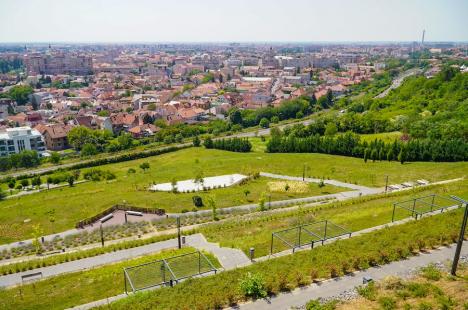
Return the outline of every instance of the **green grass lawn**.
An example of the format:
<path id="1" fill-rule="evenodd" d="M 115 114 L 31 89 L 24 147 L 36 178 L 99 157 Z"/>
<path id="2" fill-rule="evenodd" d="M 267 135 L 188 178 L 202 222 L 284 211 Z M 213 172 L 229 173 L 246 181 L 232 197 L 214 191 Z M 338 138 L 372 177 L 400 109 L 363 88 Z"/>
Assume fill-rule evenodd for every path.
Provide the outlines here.
<path id="1" fill-rule="evenodd" d="M 150 192 L 145 189 L 152 183 L 171 182 L 172 179 L 181 180 L 194 178 L 199 170 L 203 171 L 204 176 L 211 176 L 234 173 L 248 174 L 261 171 L 298 176 L 302 175 L 304 164 L 308 166 L 307 176 L 328 178 L 371 186 L 383 186 L 387 174 L 390 184 L 422 178 L 432 181 L 461 177 L 468 171 L 468 164 L 464 162 L 452 163 L 443 163 L 419 162 L 402 165 L 396 162 L 365 162 L 361 159 L 323 154 L 271 154 L 259 152 L 238 153 L 200 148 L 191 148 L 175 152 L 143 159 L 102 166 L 98 169 L 109 170 L 116 174 L 117 179 L 112 181 L 91 182 L 11 199 L 0 202 L 0 243 L 31 238 L 33 225 L 40 224 L 45 234 L 55 233 L 72 228 L 80 220 L 91 216 L 124 200 L 131 205 L 147 207 L 163 207 L 169 212 L 179 212 L 184 209 L 190 210 L 194 207 L 191 198 L 194 194 L 177 194 L 158 192 Z M 244 186 L 237 186 L 209 191 L 208 194 L 215 196 L 219 208 L 246 203 L 248 199 L 256 202 L 265 189 L 262 178 Z M 316 188 L 309 194 L 318 194 L 340 190 L 327 185 L 321 190 Z M 274 194 L 272 200 L 299 197 L 286 194 Z M 144 162 L 150 163 L 150 168 L 145 174 L 138 166 Z M 243 191 L 247 188 L 252 192 L 246 199 Z M 127 174 L 129 167 L 137 170 L 136 174 Z M 25 219 L 31 220 L 24 224 Z M 83 169 L 82 174 L 87 170 Z"/>
<path id="2" fill-rule="evenodd" d="M 0 309 L 62 309 L 117 295 L 124 292 L 123 268 L 132 266 L 181 254 L 188 253 L 195 251 L 193 248 L 184 248 L 180 250 L 168 250 L 159 253 L 100 267 L 85 271 L 66 274 L 50 278 L 34 283 L 23 285 L 13 288 L 0 290 Z M 211 255 L 207 255 L 207 257 L 216 267 L 220 266 L 218 261 Z"/>
<path id="3" fill-rule="evenodd" d="M 468 181 L 461 181 L 437 186 L 414 193 L 410 191 L 373 199 L 369 197 L 341 203 L 335 203 L 330 206 L 316 207 L 312 209 L 307 209 L 264 216 L 254 215 L 241 219 L 234 219 L 200 228 L 199 231 L 205 235 L 209 241 L 219 242 L 221 246 L 239 248 L 248 254 L 251 247 L 255 248 L 256 256 L 268 255 L 270 250 L 271 234 L 272 232 L 296 226 L 301 223 L 309 223 L 314 221 L 327 219 L 354 231 L 391 222 L 393 202 L 402 201 L 435 193 L 445 196 L 452 194 L 468 198 Z M 409 212 L 398 210 L 395 215 L 396 220 L 412 216 Z M 279 241 L 274 249 L 283 250 L 287 248 L 282 248 Z"/>

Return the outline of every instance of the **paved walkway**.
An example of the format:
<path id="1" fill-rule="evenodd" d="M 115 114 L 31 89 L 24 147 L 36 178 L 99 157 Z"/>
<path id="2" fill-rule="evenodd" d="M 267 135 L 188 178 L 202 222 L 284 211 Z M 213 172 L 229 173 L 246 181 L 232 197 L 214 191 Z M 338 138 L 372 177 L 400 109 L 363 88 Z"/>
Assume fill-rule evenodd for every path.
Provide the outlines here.
<path id="1" fill-rule="evenodd" d="M 363 276 L 370 277 L 375 280 L 380 280 L 388 276 L 395 276 L 406 277 L 413 271 L 430 264 L 449 260 L 453 258 L 455 250 L 455 245 L 451 245 L 453 246 L 440 248 L 429 253 L 419 254 L 408 259 L 395 262 L 385 265 L 368 269 L 364 271 L 355 273 L 335 279 L 325 281 L 320 284 L 313 284 L 304 288 L 300 288 L 288 293 L 283 293 L 271 298 L 263 299 L 238 306 L 232 309 L 254 310 L 273 309 L 289 309 L 292 307 L 299 307 L 305 304 L 311 299 L 324 298 L 333 298 L 362 284 L 362 280 Z M 468 255 L 468 242 L 464 242 L 464 246 L 462 249 L 462 256 Z"/>
<path id="2" fill-rule="evenodd" d="M 177 238 L 164 241 L 158 242 L 138 247 L 107 253 L 100 255 L 46 267 L 39 268 L 9 275 L 0 276 L 0 287 L 6 287 L 16 285 L 22 283 L 22 276 L 42 272 L 42 278 L 56 276 L 65 273 L 81 271 L 103 265 L 123 261 L 137 257 L 154 253 L 167 249 L 172 249 L 177 247 Z M 241 250 L 221 247 L 215 243 L 208 242 L 202 234 L 186 235 L 186 245 L 193 247 L 199 250 L 207 251 L 213 254 L 219 261 L 225 270 L 233 269 L 238 267 L 247 265 L 251 263 L 247 256 Z"/>
<path id="3" fill-rule="evenodd" d="M 250 259 L 240 249 L 221 247 L 216 243 L 208 242 L 205 237 L 201 234 L 194 234 L 186 237 L 186 245 L 205 251 L 212 253 L 218 260 L 222 266 L 226 270 L 233 269 L 239 267 L 245 266 L 251 264 Z"/>

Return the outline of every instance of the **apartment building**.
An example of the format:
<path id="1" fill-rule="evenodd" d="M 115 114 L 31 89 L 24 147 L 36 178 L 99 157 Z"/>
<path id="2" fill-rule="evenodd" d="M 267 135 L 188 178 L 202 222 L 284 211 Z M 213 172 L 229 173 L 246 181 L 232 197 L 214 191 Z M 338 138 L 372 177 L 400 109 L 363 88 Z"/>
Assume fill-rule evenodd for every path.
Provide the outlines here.
<path id="1" fill-rule="evenodd" d="M 46 150 L 44 141 L 40 132 L 36 130 L 29 127 L 18 127 L 14 128 L 8 128 L 4 131 L 0 131 L 0 156 L 7 156 L 12 154 L 19 153 L 25 150 L 34 150 L 40 153 Z"/>
<path id="2" fill-rule="evenodd" d="M 24 62 L 28 75 L 48 74 L 53 75 L 62 74 L 85 75 L 92 73 L 93 67 L 92 58 L 88 56 L 83 55 L 63 54 L 59 53 L 55 54 L 50 54 L 33 53 L 24 56 Z"/>

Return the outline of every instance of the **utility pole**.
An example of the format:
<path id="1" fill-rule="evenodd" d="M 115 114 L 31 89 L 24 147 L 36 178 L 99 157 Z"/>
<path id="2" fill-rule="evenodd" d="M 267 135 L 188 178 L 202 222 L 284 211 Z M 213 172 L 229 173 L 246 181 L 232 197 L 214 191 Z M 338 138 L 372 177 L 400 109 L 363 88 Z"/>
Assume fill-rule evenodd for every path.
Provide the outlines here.
<path id="1" fill-rule="evenodd" d="M 178 249 L 181 249 L 181 239 L 180 224 L 180 216 L 178 216 L 177 219 L 177 225 L 178 241 Z"/>
<path id="2" fill-rule="evenodd" d="M 456 249 L 452 266 L 451 273 L 454 277 L 456 274 L 456 272 L 460 255 L 463 242 L 468 216 L 468 203 L 467 201 L 456 196 L 451 195 L 451 198 L 460 202 L 463 208 L 464 205 L 465 209 L 464 216 L 462 221 L 459 238 L 458 240 Z"/>

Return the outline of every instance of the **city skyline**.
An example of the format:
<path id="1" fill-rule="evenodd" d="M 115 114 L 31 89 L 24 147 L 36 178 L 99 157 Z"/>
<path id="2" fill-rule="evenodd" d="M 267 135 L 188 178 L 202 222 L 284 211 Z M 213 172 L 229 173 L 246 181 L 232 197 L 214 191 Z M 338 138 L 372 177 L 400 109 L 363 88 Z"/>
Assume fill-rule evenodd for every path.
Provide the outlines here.
<path id="1" fill-rule="evenodd" d="M 468 2 L 459 0 L 443 1 L 369 1 L 333 1 L 325 3 L 317 1 L 291 0 L 285 5 L 262 0 L 251 2 L 242 0 L 237 2 L 235 6 L 225 1 L 206 0 L 200 3 L 194 3 L 183 0 L 176 3 L 141 0 L 133 2 L 123 1 L 83 1 L 77 2 L 48 0 L 44 1 L 25 0 L 20 2 L 7 0 L 0 3 L 0 28 L 8 30 L 0 33 L 0 43 L 32 42 L 43 43 L 52 42 L 75 43 L 142 43 L 165 42 L 169 43 L 250 42 L 280 43 L 284 42 L 321 43 L 408 42 L 421 41 L 422 30 L 426 30 L 426 42 L 468 42 L 467 23 L 462 14 L 468 10 Z M 31 31 L 36 24 L 37 30 Z"/>

